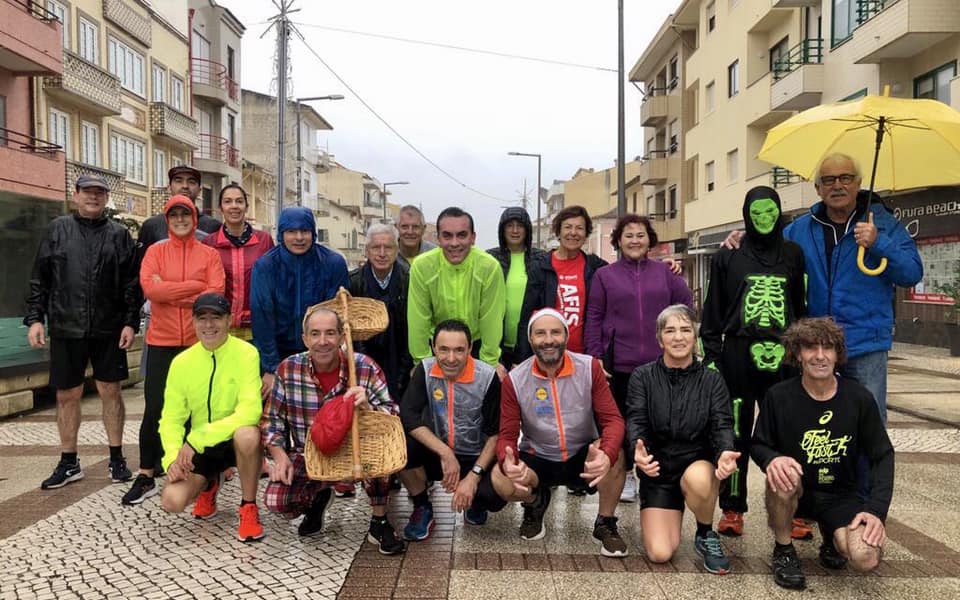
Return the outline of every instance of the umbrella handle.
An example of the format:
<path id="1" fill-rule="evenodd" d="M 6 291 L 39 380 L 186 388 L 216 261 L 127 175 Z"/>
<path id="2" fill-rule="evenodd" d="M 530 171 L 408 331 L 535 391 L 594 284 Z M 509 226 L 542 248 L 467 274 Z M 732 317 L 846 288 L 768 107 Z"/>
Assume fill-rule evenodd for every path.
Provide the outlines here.
<path id="1" fill-rule="evenodd" d="M 875 276 L 879 275 L 885 271 L 888 262 L 886 258 L 882 258 L 878 267 L 872 269 L 867 267 L 864 261 L 866 249 L 862 246 L 859 246 L 857 260 L 857 265 L 861 272 L 869 276 Z"/>

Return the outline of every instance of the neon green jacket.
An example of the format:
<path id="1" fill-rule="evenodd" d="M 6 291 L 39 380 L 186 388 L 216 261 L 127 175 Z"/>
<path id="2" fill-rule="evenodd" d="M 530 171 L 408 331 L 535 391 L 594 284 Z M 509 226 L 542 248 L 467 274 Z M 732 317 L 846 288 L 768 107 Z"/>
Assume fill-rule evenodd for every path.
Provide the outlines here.
<path id="1" fill-rule="evenodd" d="M 262 410 L 259 370 L 259 354 L 254 346 L 231 335 L 221 346 L 212 352 L 205 349 L 199 341 L 173 358 L 167 379 L 159 428 L 164 454 L 161 464 L 166 471 L 173 462 L 185 441 L 201 454 L 208 448 L 232 439 L 235 431 L 241 426 L 258 426 Z M 191 421 L 191 430 L 184 440 L 185 422 Z"/>
<path id="2" fill-rule="evenodd" d="M 439 247 L 418 256 L 411 265 L 408 298 L 408 341 L 410 353 L 416 363 L 432 355 L 430 345 L 435 325 L 446 319 L 460 319 L 468 325 L 474 340 L 481 340 L 480 359 L 495 367 L 500 357 L 505 311 L 505 285 L 501 267 L 498 260 L 474 246 L 464 261 L 457 266 L 448 262 Z"/>

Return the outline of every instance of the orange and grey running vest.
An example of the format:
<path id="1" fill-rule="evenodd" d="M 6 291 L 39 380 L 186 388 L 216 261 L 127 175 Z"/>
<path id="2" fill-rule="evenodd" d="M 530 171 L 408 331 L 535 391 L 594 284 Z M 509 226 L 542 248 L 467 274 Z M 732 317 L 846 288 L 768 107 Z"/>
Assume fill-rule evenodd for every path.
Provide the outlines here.
<path id="1" fill-rule="evenodd" d="M 487 364 L 469 357 L 463 372 L 457 380 L 451 382 L 444 377 L 433 356 L 423 360 L 428 402 L 424 421 L 430 425 L 433 433 L 450 447 L 458 455 L 479 456 L 487 438 L 483 431 L 483 401 L 492 380 L 496 375 L 495 369 Z"/>
<path id="2" fill-rule="evenodd" d="M 592 356 L 576 353 L 566 352 L 563 365 L 555 378 L 547 378 L 536 365 L 534 355 L 516 367 L 509 373 L 521 412 L 521 434 L 519 450 L 553 462 L 564 462 L 599 437 L 595 422 L 592 398 Z"/>

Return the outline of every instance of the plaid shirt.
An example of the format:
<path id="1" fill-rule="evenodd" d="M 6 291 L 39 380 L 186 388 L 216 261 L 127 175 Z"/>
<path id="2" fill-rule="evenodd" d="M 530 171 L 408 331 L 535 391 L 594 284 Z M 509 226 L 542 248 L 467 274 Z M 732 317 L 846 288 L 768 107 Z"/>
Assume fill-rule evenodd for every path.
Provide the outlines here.
<path id="1" fill-rule="evenodd" d="M 345 354 L 340 351 L 340 375 L 338 384 L 322 397 L 315 381 L 315 369 L 307 351 L 293 355 L 282 361 L 278 367 L 274 385 L 270 395 L 265 403 L 260 425 L 263 447 L 273 445 L 302 454 L 315 414 L 324 403 L 335 396 L 345 394 L 348 388 L 348 367 Z M 357 385 L 365 387 L 369 403 L 373 409 L 395 415 L 399 412 L 396 404 L 390 397 L 384 376 L 378 365 L 364 354 L 355 353 Z"/>

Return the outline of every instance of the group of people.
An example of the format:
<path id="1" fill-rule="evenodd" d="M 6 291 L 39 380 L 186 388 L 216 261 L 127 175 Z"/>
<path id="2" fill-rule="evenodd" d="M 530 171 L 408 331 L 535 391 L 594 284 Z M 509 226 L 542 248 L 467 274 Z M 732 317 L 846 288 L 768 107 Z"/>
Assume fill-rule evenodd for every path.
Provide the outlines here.
<path id="1" fill-rule="evenodd" d="M 806 517 L 820 523 L 822 564 L 869 570 L 879 561 L 893 481 L 893 450 L 884 428 L 885 360 L 891 341 L 893 288 L 918 282 L 923 270 L 913 240 L 880 202 L 866 216 L 858 165 L 846 155 L 825 158 L 814 182 L 823 201 L 786 227 L 777 191 L 762 186 L 749 191 L 742 206 L 746 233 L 733 233 L 714 259 L 700 327 L 690 289 L 675 264 L 649 258 L 658 236 L 648 218 L 630 213 L 619 217 L 610 239 L 620 258 L 612 264 L 582 249 L 593 230 L 589 214 L 580 206 L 565 206 L 552 222 L 559 246 L 548 253 L 532 247 L 532 222 L 522 208 L 507 208 L 500 217 L 497 248 L 478 250 L 473 216 L 457 207 L 446 208 L 437 218 L 438 248 L 423 239 L 424 215 L 413 205 L 401 208 L 398 225 L 375 224 L 366 233 L 366 263 L 350 273 L 342 256 L 319 243 L 311 211 L 293 206 L 280 214 L 277 244 L 245 222 L 246 194 L 237 184 L 223 188 L 219 201 L 225 223 L 204 225 L 195 205 L 201 176 L 188 165 L 170 169 L 170 197 L 163 214 L 145 221 L 139 246 L 124 228 L 103 216 L 109 186 L 96 176 L 76 181 L 76 213 L 53 221 L 37 255 L 25 320 L 31 345 L 44 346 L 46 320 L 63 455 L 43 489 L 56 488 L 83 477 L 75 445 L 84 371 L 89 361 L 103 401 L 113 482 L 132 479 L 121 451 L 124 411 L 118 383 L 127 378 L 126 353 L 138 328 L 144 295 L 149 305 L 139 472 L 121 502 L 133 506 L 158 493 L 156 478 L 166 473 L 161 506 L 176 513 L 192 504 L 195 518 L 213 518 L 221 480 L 238 470 L 242 491 L 238 537 L 248 542 L 264 536 L 257 506 L 258 477 L 269 476 L 262 500 L 268 511 L 302 519 L 297 530 L 304 537 L 321 531 L 335 491 L 354 484 L 311 481 L 305 469 L 304 448 L 323 426 L 320 409 L 345 405 L 399 415 L 407 435 L 408 465 L 397 475 L 415 506 L 400 536 L 387 518 L 391 477 L 363 481 L 372 513 L 367 539 L 386 555 L 405 551 L 406 542 L 427 539 L 434 525 L 430 482 L 438 482 L 466 523 L 479 526 L 510 502 L 523 503 L 522 539 L 540 539 L 553 488 L 600 496 L 593 532 L 603 556 L 624 557 L 630 550 L 618 531 L 617 505 L 639 497 L 643 545 L 650 561 L 668 562 L 679 547 L 683 510 L 689 507 L 697 522 L 694 547 L 710 573 L 731 570 L 712 522 L 719 496 L 721 534 L 742 535 L 749 458 L 767 474 L 766 509 L 776 540 L 772 563 L 777 584 L 798 588 L 805 583 L 791 539 L 812 536 Z M 356 345 L 350 366 L 338 313 L 318 306 L 341 288 L 385 303 L 390 318 L 386 331 Z M 890 261 L 884 276 L 868 278 L 854 267 L 857 246 L 867 248 L 867 262 Z M 166 222 L 166 240 L 156 224 Z"/>

